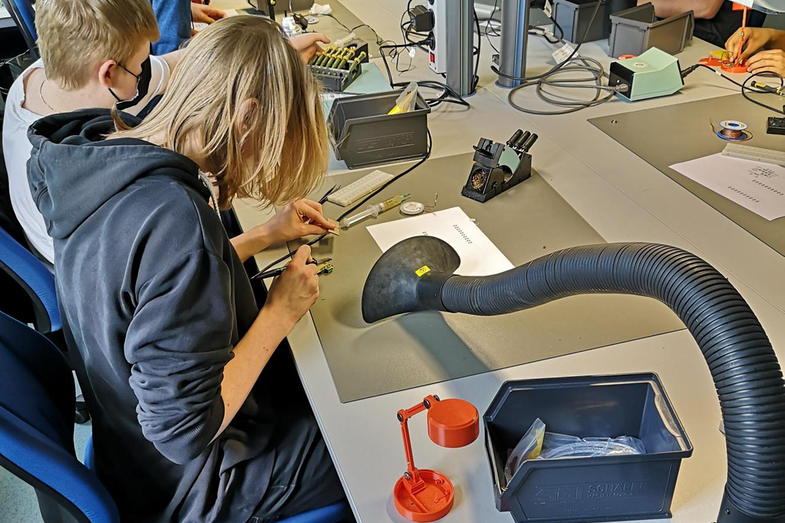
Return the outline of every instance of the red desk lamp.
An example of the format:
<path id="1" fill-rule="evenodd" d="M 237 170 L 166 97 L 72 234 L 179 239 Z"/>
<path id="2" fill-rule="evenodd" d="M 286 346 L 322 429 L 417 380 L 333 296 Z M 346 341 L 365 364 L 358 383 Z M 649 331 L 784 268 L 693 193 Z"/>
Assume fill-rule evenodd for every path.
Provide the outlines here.
<path id="1" fill-rule="evenodd" d="M 415 468 L 408 427 L 409 418 L 428 409 L 428 433 L 431 440 L 442 447 L 455 448 L 466 446 L 474 441 L 479 435 L 479 415 L 477 409 L 469 402 L 458 399 L 449 399 L 442 401 L 437 396 L 429 395 L 420 403 L 408 409 L 399 411 L 397 416 L 400 421 L 407 464 L 407 472 L 396 482 L 393 493 L 396 509 L 404 518 L 417 522 L 432 522 L 445 516 L 451 510 L 454 500 L 454 489 L 450 480 L 444 475 L 436 471 Z"/>

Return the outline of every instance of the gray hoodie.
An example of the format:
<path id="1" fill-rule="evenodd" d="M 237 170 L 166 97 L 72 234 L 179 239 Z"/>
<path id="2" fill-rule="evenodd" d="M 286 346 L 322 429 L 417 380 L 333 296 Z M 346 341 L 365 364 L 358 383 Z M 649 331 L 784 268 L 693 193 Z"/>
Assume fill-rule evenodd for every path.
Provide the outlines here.
<path id="1" fill-rule="evenodd" d="M 208 204 L 209 190 L 199 181 L 197 164 L 181 155 L 136 139 L 103 140 L 114 128 L 107 110 L 86 110 L 43 118 L 30 127 L 29 137 L 34 149 L 27 168 L 32 195 L 54 240 L 57 289 L 69 351 L 92 415 L 97 473 L 117 503 L 124 522 L 245 523 L 265 493 L 274 460 L 275 428 L 271 386 L 263 379 L 273 370 L 267 369 L 227 430 L 211 444 L 225 414 L 220 393 L 224 366 L 233 356 L 233 348 L 254 320 L 258 311 L 250 283 L 218 217 Z"/>

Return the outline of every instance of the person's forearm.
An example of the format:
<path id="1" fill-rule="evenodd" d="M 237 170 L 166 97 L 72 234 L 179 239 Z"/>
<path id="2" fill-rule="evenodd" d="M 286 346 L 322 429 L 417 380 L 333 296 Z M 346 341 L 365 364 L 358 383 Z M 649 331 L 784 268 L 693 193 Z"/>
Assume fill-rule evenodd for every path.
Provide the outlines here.
<path id="1" fill-rule="evenodd" d="M 650 2 L 654 5 L 656 16 L 660 18 L 667 18 L 679 15 L 690 10 L 694 11 L 695 17 L 701 19 L 711 19 L 716 15 L 725 0 L 638 0 L 638 6 Z"/>
<path id="2" fill-rule="evenodd" d="M 185 49 L 181 49 L 166 54 L 161 56 L 167 63 L 171 71 L 173 72 L 175 68 L 181 59 Z"/>
<path id="3" fill-rule="evenodd" d="M 785 50 L 785 30 L 772 29 L 773 34 L 765 48 L 772 49 L 776 49 Z"/>
<path id="4" fill-rule="evenodd" d="M 275 350 L 295 325 L 269 307 L 264 307 L 250 328 L 234 348 L 234 357 L 224 368 L 224 373 L 221 385 L 221 394 L 224 404 L 224 417 L 221 425 L 213 440 L 219 436 L 227 427 L 235 416 L 246 399 Z"/>
<path id="5" fill-rule="evenodd" d="M 273 243 L 273 239 L 266 232 L 263 228 L 258 227 L 236 236 L 230 240 L 241 262 L 243 263 L 255 255 L 268 247 Z"/>

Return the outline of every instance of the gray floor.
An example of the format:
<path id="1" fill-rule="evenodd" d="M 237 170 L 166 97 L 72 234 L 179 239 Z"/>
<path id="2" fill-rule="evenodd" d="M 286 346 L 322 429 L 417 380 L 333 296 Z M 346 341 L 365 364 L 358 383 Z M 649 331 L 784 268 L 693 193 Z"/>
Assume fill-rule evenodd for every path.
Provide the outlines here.
<path id="1" fill-rule="evenodd" d="M 0 523 L 43 523 L 33 488 L 4 469 L 0 467 Z M 84 453 L 84 449 L 88 438 L 91 432 L 91 425 L 76 425 L 74 438 L 76 455 L 81 459 Z"/>

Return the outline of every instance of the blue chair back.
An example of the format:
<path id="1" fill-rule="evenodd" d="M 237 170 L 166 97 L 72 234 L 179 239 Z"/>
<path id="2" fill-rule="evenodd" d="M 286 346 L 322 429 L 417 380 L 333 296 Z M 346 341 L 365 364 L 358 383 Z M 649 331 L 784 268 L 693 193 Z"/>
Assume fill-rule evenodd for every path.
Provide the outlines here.
<path id="1" fill-rule="evenodd" d="M 0 228 L 0 268 L 12 277 L 25 291 L 31 299 L 35 315 L 35 322 L 37 330 L 43 333 L 54 332 L 61 329 L 61 319 L 58 307 L 54 276 L 43 263 L 28 250 L 20 244 L 4 230 Z"/>
<path id="2" fill-rule="evenodd" d="M 35 488 L 44 521 L 63 523 L 120 523 L 120 518 L 115 504 L 96 476 L 75 458 L 73 442 L 74 388 L 71 371 L 59 349 L 41 334 L 5 314 L 0 313 L 0 465 Z"/>
<path id="3" fill-rule="evenodd" d="M 28 47 L 35 58 L 39 58 L 39 54 L 36 46 L 37 36 L 35 25 L 35 13 L 30 0 L 2 0 L 12 18 L 19 29 Z"/>

